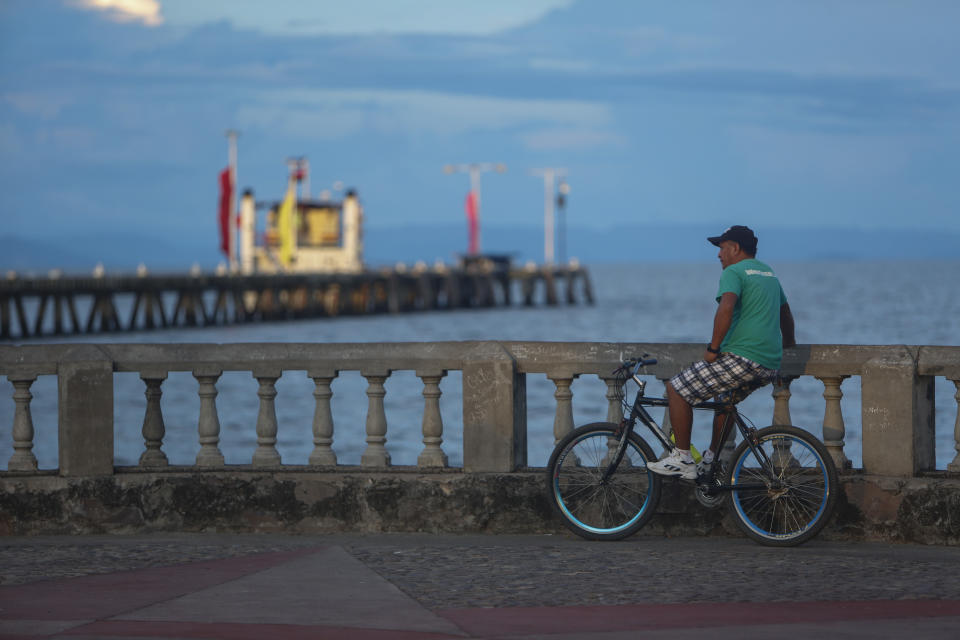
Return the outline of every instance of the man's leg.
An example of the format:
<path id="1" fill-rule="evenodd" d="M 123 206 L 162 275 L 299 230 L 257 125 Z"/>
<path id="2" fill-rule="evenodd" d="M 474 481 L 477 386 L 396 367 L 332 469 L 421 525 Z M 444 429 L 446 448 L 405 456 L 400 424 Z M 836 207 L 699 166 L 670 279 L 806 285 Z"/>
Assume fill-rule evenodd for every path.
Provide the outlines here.
<path id="1" fill-rule="evenodd" d="M 690 454 L 690 442 L 692 426 L 692 406 L 677 392 L 669 381 L 666 385 L 670 415 L 676 447 L 669 455 L 656 462 L 651 462 L 646 465 L 648 470 L 661 475 L 672 476 L 678 476 L 685 479 L 694 480 L 697 475 L 697 468 Z"/>
<path id="2" fill-rule="evenodd" d="M 667 391 L 670 415 L 670 419 L 677 448 L 683 450 L 690 450 L 693 415 L 693 410 L 690 404 L 681 396 L 676 392 L 671 384 L 667 381 L 666 386 Z"/>

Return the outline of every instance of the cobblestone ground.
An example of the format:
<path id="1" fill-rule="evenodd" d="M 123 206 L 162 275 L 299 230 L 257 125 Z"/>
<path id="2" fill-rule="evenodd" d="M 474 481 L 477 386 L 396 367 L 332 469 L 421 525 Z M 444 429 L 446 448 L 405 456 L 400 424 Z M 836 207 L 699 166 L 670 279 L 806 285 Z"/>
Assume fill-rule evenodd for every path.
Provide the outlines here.
<path id="1" fill-rule="evenodd" d="M 348 551 L 428 608 L 593 605 L 727 601 L 802 601 L 930 598 L 937 599 L 960 599 L 960 582 L 955 578 L 960 565 L 960 549 L 937 549 L 900 545 L 813 543 L 793 549 L 767 549 L 745 540 L 722 538 L 684 539 L 640 538 L 619 543 L 590 543 L 560 538 L 554 543 L 539 537 L 524 544 L 483 543 L 442 546 L 417 544 L 349 545 Z"/>
<path id="2" fill-rule="evenodd" d="M 935 598 L 960 600 L 960 548 L 864 543 L 812 542 L 794 549 L 769 549 L 737 537 L 671 538 L 640 536 L 619 543 L 595 543 L 564 536 L 435 536 L 423 534 L 302 536 L 201 534 L 176 536 L 18 538 L 0 539 L 0 583 L 5 585 L 233 557 L 307 547 L 338 545 L 429 609 L 473 607 L 543 606 L 728 601 L 795 601 Z"/>
<path id="3" fill-rule="evenodd" d="M 302 538 L 288 538 L 247 536 L 229 537 L 207 536 L 147 537 L 82 536 L 78 537 L 0 539 L 0 585 L 23 584 L 40 580 L 75 577 L 154 567 L 161 567 L 200 561 L 230 558 L 268 552 L 282 551 L 307 546 L 316 546 L 317 542 Z"/>

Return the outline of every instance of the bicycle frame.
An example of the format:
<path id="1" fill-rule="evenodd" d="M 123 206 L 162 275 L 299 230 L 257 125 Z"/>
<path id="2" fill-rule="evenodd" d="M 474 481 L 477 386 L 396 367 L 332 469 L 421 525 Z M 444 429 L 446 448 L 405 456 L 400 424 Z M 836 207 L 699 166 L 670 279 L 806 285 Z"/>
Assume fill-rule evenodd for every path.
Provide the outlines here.
<path id="1" fill-rule="evenodd" d="M 758 384 L 751 383 L 691 408 L 714 412 L 714 452 L 724 452 L 713 465 L 696 465 L 696 472 L 682 471 L 654 472 L 655 440 L 670 454 L 678 449 L 652 415 L 651 407 L 668 409 L 677 399 L 668 385 L 669 399 L 645 396 L 647 374 L 645 367 L 659 364 L 647 354 L 625 359 L 621 353 L 620 366 L 611 372 L 613 379 L 608 397 L 619 405 L 619 419 L 591 423 L 576 428 L 557 442 L 549 459 L 546 482 L 551 504 L 567 528 L 583 538 L 594 540 L 620 540 L 641 530 L 657 512 L 665 484 L 673 474 L 673 482 L 692 487 L 696 501 L 707 509 L 726 507 L 733 522 L 752 540 L 768 546 L 792 546 L 810 540 L 824 528 L 837 505 L 840 481 L 829 451 L 820 440 L 802 428 L 789 425 L 775 425 L 759 429 L 736 407 Z M 627 387 L 631 379 L 639 385 L 635 398 Z M 736 438 L 736 428 L 744 439 L 728 453 Z M 638 424 L 644 425 L 652 436 L 643 433 Z M 686 405 L 676 409 L 687 416 Z"/>
<path id="2" fill-rule="evenodd" d="M 726 414 L 719 439 L 718 450 L 722 449 L 732 430 L 732 424 L 736 425 L 739 431 L 770 480 L 770 484 L 764 483 L 748 483 L 733 485 L 716 484 L 715 479 L 716 470 L 719 465 L 711 465 L 706 475 L 697 478 L 696 483 L 706 485 L 705 490 L 711 494 L 719 491 L 742 490 L 766 490 L 779 484 L 771 462 L 763 451 L 757 445 L 755 435 L 756 429 L 746 424 L 733 403 L 709 401 L 692 406 L 696 410 L 709 410 Z M 604 475 L 604 480 L 608 480 L 618 467 L 623 457 L 629 436 L 634 430 L 637 420 L 644 424 L 666 450 L 671 452 L 676 447 L 644 407 L 670 407 L 667 398 L 649 398 L 645 396 L 646 381 L 641 380 L 634 375 L 633 379 L 639 386 L 629 415 L 622 420 L 620 426 L 622 430 L 616 451 Z"/>

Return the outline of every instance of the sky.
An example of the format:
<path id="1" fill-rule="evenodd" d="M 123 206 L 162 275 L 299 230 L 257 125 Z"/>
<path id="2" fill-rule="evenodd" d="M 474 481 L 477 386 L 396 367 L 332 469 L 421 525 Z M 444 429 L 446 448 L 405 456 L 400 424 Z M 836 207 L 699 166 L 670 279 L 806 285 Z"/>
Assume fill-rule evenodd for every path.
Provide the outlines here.
<path id="1" fill-rule="evenodd" d="M 217 174 L 227 163 L 226 129 L 239 129 L 238 186 L 253 189 L 258 200 L 278 200 L 285 189 L 287 157 L 308 156 L 313 194 L 340 184 L 358 189 L 369 230 L 464 224 L 463 202 L 470 183 L 465 174 L 444 174 L 443 165 L 477 162 L 504 163 L 508 171 L 482 177 L 482 221 L 485 226 L 543 226 L 544 182 L 532 169 L 565 168 L 570 186 L 567 215 L 571 229 L 614 230 L 625 225 L 749 225 L 758 228 L 918 230 L 960 235 L 958 172 L 960 165 L 960 4 L 951 0 L 686 0 L 680 3 L 639 0 L 354 0 L 348 3 L 318 0 L 0 0 L 0 238 L 57 241 L 130 233 L 157 242 L 181 242 L 216 253 Z"/>

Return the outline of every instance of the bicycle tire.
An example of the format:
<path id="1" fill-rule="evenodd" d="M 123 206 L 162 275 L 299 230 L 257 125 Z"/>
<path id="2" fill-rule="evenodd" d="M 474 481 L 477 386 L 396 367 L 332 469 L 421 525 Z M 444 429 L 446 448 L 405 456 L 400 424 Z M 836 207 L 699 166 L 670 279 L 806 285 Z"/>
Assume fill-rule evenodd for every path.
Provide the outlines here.
<path id="1" fill-rule="evenodd" d="M 784 547 L 802 544 L 818 534 L 832 516 L 840 489 L 838 475 L 832 459 L 825 447 L 815 436 L 800 428 L 792 426 L 771 426 L 759 430 L 756 435 L 758 446 L 767 454 L 781 483 L 779 487 L 771 487 L 768 478 L 747 442 L 741 442 L 735 451 L 727 475 L 727 485 L 763 482 L 767 483 L 767 490 L 731 490 L 729 500 L 731 513 L 740 528 L 749 538 L 764 545 Z"/>
<path id="2" fill-rule="evenodd" d="M 632 535 L 646 524 L 655 513 L 660 497 L 661 477 L 646 470 L 647 462 L 656 459 L 649 445 L 636 434 L 631 433 L 621 464 L 611 478 L 603 482 L 602 477 L 608 465 L 618 426 L 612 423 L 593 423 L 577 428 L 562 439 L 556 446 L 550 457 L 547 469 L 547 486 L 551 504 L 566 527 L 581 537 L 592 540 L 619 540 Z"/>

